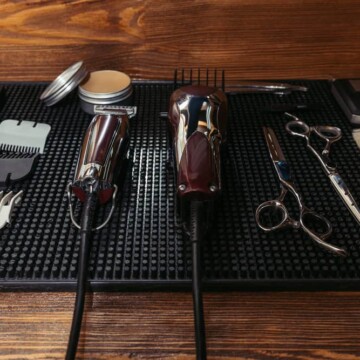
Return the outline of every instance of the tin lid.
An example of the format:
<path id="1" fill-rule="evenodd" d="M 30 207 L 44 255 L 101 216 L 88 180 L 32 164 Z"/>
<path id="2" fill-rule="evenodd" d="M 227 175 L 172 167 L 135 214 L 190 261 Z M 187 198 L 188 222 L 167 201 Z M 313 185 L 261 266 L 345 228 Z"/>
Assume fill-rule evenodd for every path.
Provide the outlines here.
<path id="1" fill-rule="evenodd" d="M 46 106 L 51 106 L 57 103 L 65 97 L 78 86 L 81 82 L 88 75 L 88 71 L 87 71 L 83 61 L 79 61 L 68 68 L 57 77 L 44 91 L 40 96 L 40 100 L 45 102 Z"/>

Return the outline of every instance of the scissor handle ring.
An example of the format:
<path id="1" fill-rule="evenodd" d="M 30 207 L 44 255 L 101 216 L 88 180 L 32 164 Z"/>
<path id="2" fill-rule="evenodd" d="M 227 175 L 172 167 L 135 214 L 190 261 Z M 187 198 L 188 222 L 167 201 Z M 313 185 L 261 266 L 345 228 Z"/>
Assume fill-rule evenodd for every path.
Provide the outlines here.
<path id="1" fill-rule="evenodd" d="M 262 202 L 264 203 L 260 204 L 256 210 L 255 217 L 257 223 L 260 228 L 266 232 L 269 232 L 283 227 L 287 225 L 289 219 L 289 215 L 287 210 L 284 204 L 278 200 L 269 200 L 271 201 Z M 273 226 L 267 226 L 262 222 L 261 218 L 261 214 L 268 208 L 273 208 L 277 210 L 280 210 L 282 214 L 282 218 L 280 222 L 277 224 Z"/>
<path id="2" fill-rule="evenodd" d="M 330 236 L 332 232 L 332 226 L 328 219 L 321 215 L 308 208 L 304 207 L 301 212 L 300 217 L 300 223 L 303 230 L 311 236 L 312 234 L 316 236 L 322 240 L 325 240 L 330 237 Z M 306 216 L 310 216 L 323 223 L 326 230 L 323 232 L 319 233 L 309 228 L 306 224 L 305 218 Z"/>
<path id="3" fill-rule="evenodd" d="M 287 123 L 285 127 L 288 133 L 295 136 L 306 137 L 308 137 L 310 134 L 310 127 L 304 122 L 300 120 L 295 120 Z M 297 131 L 300 129 L 302 131 Z"/>
<path id="4" fill-rule="evenodd" d="M 343 249 L 331 244 L 326 242 L 327 238 L 329 238 L 332 232 L 332 226 L 330 222 L 326 218 L 321 215 L 316 213 L 310 209 L 304 207 L 300 216 L 300 224 L 305 233 L 307 233 L 318 245 L 336 255 L 343 257 L 347 257 L 347 252 Z M 304 216 L 310 214 L 314 217 L 321 220 L 325 225 L 328 230 L 320 234 L 308 228 L 304 223 Z"/>
<path id="5" fill-rule="evenodd" d="M 334 142 L 338 140 L 342 137 L 342 132 L 340 128 L 332 126 L 325 126 L 319 125 L 321 126 L 315 126 L 313 129 L 316 134 L 322 139 L 327 141 Z"/>

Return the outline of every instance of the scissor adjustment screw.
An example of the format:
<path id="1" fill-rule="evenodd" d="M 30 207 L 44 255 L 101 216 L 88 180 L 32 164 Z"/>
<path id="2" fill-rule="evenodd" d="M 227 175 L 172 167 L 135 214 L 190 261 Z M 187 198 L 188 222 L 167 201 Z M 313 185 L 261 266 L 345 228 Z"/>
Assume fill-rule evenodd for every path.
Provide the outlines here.
<path id="1" fill-rule="evenodd" d="M 212 184 L 209 188 L 211 192 L 215 192 L 217 189 L 217 187 L 213 185 Z"/>
<path id="2" fill-rule="evenodd" d="M 186 187 L 184 184 L 182 184 L 178 186 L 178 190 L 181 191 L 185 191 Z"/>

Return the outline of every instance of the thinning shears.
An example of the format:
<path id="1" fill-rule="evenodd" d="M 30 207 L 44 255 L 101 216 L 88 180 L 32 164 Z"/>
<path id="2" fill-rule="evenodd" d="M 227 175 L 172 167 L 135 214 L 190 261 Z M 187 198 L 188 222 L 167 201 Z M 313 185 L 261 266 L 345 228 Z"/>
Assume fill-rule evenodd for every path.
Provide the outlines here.
<path id="1" fill-rule="evenodd" d="M 322 168 L 340 197 L 360 226 L 360 208 L 356 202 L 344 181 L 337 171 L 336 166 L 329 156 L 331 145 L 341 139 L 342 135 L 341 129 L 333 126 L 309 126 L 303 121 L 291 114 L 285 112 L 285 115 L 294 119 L 286 124 L 286 129 L 288 133 L 294 136 L 298 136 L 306 139 L 306 146 L 315 156 L 321 164 Z M 310 138 L 313 133 L 327 143 L 321 153 L 315 150 L 310 141 Z"/>
<path id="2" fill-rule="evenodd" d="M 270 127 L 263 127 L 263 130 L 270 155 L 281 185 L 281 192 L 278 198 L 260 204 L 256 211 L 256 222 L 261 229 L 267 232 L 287 227 L 301 228 L 309 237 L 319 245 L 329 251 L 337 255 L 346 256 L 346 251 L 342 249 L 330 244 L 326 241 L 330 236 L 332 232 L 332 225 L 326 218 L 305 206 L 301 195 L 296 188 L 292 180 L 289 166 L 284 156 L 274 132 Z M 289 191 L 296 199 L 299 209 L 299 219 L 296 220 L 291 217 L 284 203 L 284 199 Z"/>

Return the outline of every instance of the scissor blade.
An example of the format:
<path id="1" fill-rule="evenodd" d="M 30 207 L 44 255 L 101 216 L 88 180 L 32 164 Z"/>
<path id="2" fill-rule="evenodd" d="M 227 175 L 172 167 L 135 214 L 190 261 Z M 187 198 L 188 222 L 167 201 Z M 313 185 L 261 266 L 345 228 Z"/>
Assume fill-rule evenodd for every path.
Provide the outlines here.
<path id="1" fill-rule="evenodd" d="M 348 188 L 343 180 L 339 174 L 330 174 L 329 177 L 331 181 L 332 184 L 347 207 L 359 224 L 360 224 L 360 209 L 350 192 Z"/>
<path id="2" fill-rule="evenodd" d="M 286 181 L 291 180 L 290 168 L 284 156 L 277 138 L 274 132 L 271 128 L 267 127 L 263 127 L 263 133 L 264 133 L 269 152 L 275 168 L 278 175 L 281 180 Z"/>
<path id="3" fill-rule="evenodd" d="M 278 140 L 272 128 L 267 127 L 263 127 L 263 130 L 270 155 L 273 161 L 286 161 L 281 148 L 279 144 Z"/>

